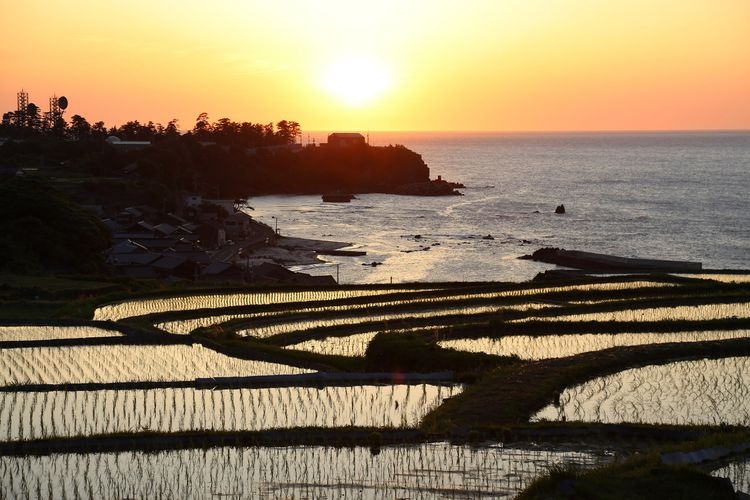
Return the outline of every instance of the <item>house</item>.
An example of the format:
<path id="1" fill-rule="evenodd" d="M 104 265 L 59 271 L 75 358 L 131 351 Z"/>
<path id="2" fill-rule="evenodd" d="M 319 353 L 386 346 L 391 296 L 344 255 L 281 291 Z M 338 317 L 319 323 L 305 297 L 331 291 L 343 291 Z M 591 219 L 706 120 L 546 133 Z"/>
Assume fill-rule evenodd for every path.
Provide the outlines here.
<path id="1" fill-rule="evenodd" d="M 244 281 L 246 272 L 242 269 L 234 264 L 221 262 L 214 262 L 204 268 L 201 273 L 200 279 L 208 281 Z"/>
<path id="2" fill-rule="evenodd" d="M 309 286 L 327 286 L 337 284 L 333 277 L 328 275 L 320 276 L 313 276 L 302 273 L 292 271 L 278 264 L 272 263 L 264 263 L 248 268 L 249 280 L 256 283 L 274 283 L 293 284 Z"/>
<path id="3" fill-rule="evenodd" d="M 224 219 L 224 225 L 227 239 L 236 240 L 240 240 L 246 238 L 250 233 L 252 218 L 244 212 L 236 212 Z"/>
<path id="4" fill-rule="evenodd" d="M 115 136 L 109 136 L 106 140 L 108 144 L 116 149 L 116 150 L 126 152 L 142 150 L 151 146 L 151 141 L 123 141 L 119 138 Z"/>
<path id="5" fill-rule="evenodd" d="M 328 136 L 328 146 L 330 147 L 341 148 L 358 147 L 367 145 L 365 138 L 362 134 L 356 133 L 333 133 Z"/>
<path id="6" fill-rule="evenodd" d="M 235 212 L 235 199 L 203 199 L 201 205 L 214 205 L 223 209 L 227 214 L 231 214 Z"/>
<path id="7" fill-rule="evenodd" d="M 123 210 L 117 214 L 115 218 L 115 222 L 125 227 L 130 227 L 134 225 L 144 217 L 144 213 L 140 210 L 134 207 L 128 207 Z"/>
<path id="8" fill-rule="evenodd" d="M 162 258 L 162 254 L 151 252 L 142 253 L 114 254 L 109 256 L 108 261 L 112 264 L 117 267 L 135 266 L 142 267 L 146 267 L 150 266 Z"/>
<path id="9" fill-rule="evenodd" d="M 176 227 L 170 224 L 166 223 L 162 223 L 155 226 L 153 226 L 153 230 L 156 235 L 163 237 L 167 237 L 173 234 L 177 229 Z"/>
<path id="10" fill-rule="evenodd" d="M 162 255 L 159 259 L 149 265 L 162 277 L 171 276 L 186 279 L 192 279 L 199 274 L 199 265 L 191 260 L 175 255 Z"/>
<path id="11" fill-rule="evenodd" d="M 226 244 L 226 233 L 223 226 L 215 222 L 207 222 L 198 226 L 196 233 L 198 234 L 200 245 L 205 248 L 213 250 Z"/>
<path id="12" fill-rule="evenodd" d="M 121 254 L 142 253 L 148 252 L 148 249 L 144 246 L 135 242 L 128 240 L 124 240 L 117 243 L 110 248 L 108 252 L 113 255 Z"/>

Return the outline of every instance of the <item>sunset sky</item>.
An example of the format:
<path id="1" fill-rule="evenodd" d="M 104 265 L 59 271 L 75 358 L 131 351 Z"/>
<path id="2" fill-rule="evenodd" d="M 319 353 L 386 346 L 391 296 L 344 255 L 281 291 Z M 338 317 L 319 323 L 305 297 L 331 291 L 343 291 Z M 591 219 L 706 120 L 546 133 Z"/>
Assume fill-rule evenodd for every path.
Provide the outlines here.
<path id="1" fill-rule="evenodd" d="M 200 112 L 207 112 L 212 121 L 226 116 L 235 120 L 268 123 L 286 119 L 300 122 L 304 130 L 461 130 L 484 131 L 750 129 L 750 0 L 415 0 L 227 1 L 158 0 L 118 2 L 73 0 L 23 1 L 0 0 L 0 24 L 5 42 L 0 47 L 0 112 L 16 110 L 16 92 L 22 88 L 45 110 L 50 95 L 66 95 L 71 103 L 65 115 L 81 114 L 91 122 L 102 120 L 110 127 L 132 119 L 165 123 L 176 117 L 182 130 L 191 129 Z"/>

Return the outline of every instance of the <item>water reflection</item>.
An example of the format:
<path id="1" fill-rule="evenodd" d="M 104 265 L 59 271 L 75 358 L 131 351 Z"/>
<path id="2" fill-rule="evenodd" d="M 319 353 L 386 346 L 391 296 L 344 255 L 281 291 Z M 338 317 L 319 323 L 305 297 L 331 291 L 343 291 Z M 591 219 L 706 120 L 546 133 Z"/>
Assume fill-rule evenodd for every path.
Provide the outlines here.
<path id="1" fill-rule="evenodd" d="M 750 318 L 750 302 L 745 303 L 710 304 L 634 309 L 628 309 L 613 311 L 568 315 L 534 317 L 530 317 L 514 321 L 528 321 L 532 320 L 553 321 L 655 321 L 677 320 L 698 321 L 732 318 Z"/>
<path id="2" fill-rule="evenodd" d="M 744 357 L 710 360 L 685 361 L 626 370 L 606 377 L 601 377 L 563 391 L 559 398 L 559 406 L 549 405 L 532 417 L 531 421 L 548 420 L 558 420 L 615 423 L 629 422 L 638 423 L 696 425 L 750 425 L 750 358 Z"/>
<path id="3" fill-rule="evenodd" d="M 0 326 L 0 342 L 11 341 L 30 341 L 85 338 L 110 337 L 123 336 L 119 331 L 89 326 L 55 326 L 43 325 L 41 326 Z"/>
<path id="4" fill-rule="evenodd" d="M 91 436 L 99 434 L 142 431 L 175 432 L 197 430 L 234 431 L 302 427 L 415 427 L 427 413 L 449 398 L 461 392 L 462 386 L 416 385 L 365 385 L 346 387 L 299 387 L 210 390 L 179 388 L 144 390 L 59 391 L 45 392 L 0 392 L 0 441 L 27 440 L 51 437 Z"/>
<path id="5" fill-rule="evenodd" d="M 286 365 L 229 357 L 195 343 L 195 345 L 131 345 L 40 347 L 8 349 L 0 350 L 0 386 L 19 384 L 111 383 L 116 382 L 161 381 L 189 381 L 198 378 L 294 374 L 307 373 L 313 371 Z"/>
<path id="6" fill-rule="evenodd" d="M 389 498 L 510 498 L 554 464 L 571 463 L 587 468 L 610 463 L 611 453 L 592 450 L 573 451 L 561 449 L 451 446 L 445 442 L 406 446 L 383 446 L 378 455 L 372 455 L 368 448 L 296 447 L 268 448 L 216 448 L 204 450 L 184 450 L 154 453 L 132 452 L 77 454 L 62 454 L 38 457 L 0 457 L 0 497 L 69 498 L 209 498 L 215 496 L 229 496 L 233 498 L 331 498 L 335 497 L 372 499 Z"/>
<path id="7" fill-rule="evenodd" d="M 516 355 L 523 359 L 535 360 L 570 356 L 586 352 L 596 351 L 614 347 L 679 342 L 695 342 L 750 337 L 750 330 L 728 330 L 726 331 L 692 331 L 668 333 L 659 332 L 643 333 L 542 335 L 538 336 L 519 335 L 496 338 L 458 339 L 448 340 L 437 342 L 442 347 L 471 352 L 480 352 L 504 356 Z"/>
<path id="8" fill-rule="evenodd" d="M 728 464 L 720 469 L 714 470 L 711 474 L 712 476 L 726 478 L 730 479 L 734 487 L 735 491 L 739 491 L 750 495 L 750 458 L 746 458 L 743 460 L 739 460 Z"/>
<path id="9" fill-rule="evenodd" d="M 456 315 L 471 315 L 493 313 L 501 308 L 497 305 L 471 307 L 461 306 L 450 307 L 420 311 L 413 311 L 385 314 L 364 314 L 348 316 L 341 316 L 334 318 L 282 321 L 272 324 L 250 328 L 238 331 L 239 335 L 265 338 L 284 333 L 308 330 L 315 328 L 331 327 L 347 325 L 355 325 L 366 322 L 370 323 L 379 322 L 384 323 L 390 321 L 414 318 L 433 318 Z M 525 310 L 549 307 L 545 304 L 530 303 L 504 307 L 504 309 Z"/>
<path id="10" fill-rule="evenodd" d="M 375 289 L 360 288 L 352 289 L 281 291 L 223 294 L 211 294 L 190 296 L 168 297 L 153 299 L 137 300 L 105 305 L 95 309 L 94 320 L 109 320 L 116 321 L 124 318 L 173 311 L 182 311 L 206 308 L 218 308 L 240 306 L 277 304 L 312 301 L 323 301 L 413 291 L 413 289 L 387 289 L 383 288 Z M 434 290 L 434 287 L 421 290 Z"/>
<path id="11" fill-rule="evenodd" d="M 306 351 L 324 355 L 350 356 L 353 357 L 364 357 L 369 344 L 378 332 L 374 331 L 342 337 L 330 337 L 320 340 L 314 339 L 287 346 L 286 348 Z"/>
<path id="12" fill-rule="evenodd" d="M 674 276 L 679 276 L 691 278 L 710 280 L 726 283 L 750 283 L 750 274 L 721 274 L 706 273 L 702 274 L 677 274 Z"/>
<path id="13" fill-rule="evenodd" d="M 155 325 L 156 327 L 173 334 L 188 334 L 197 328 L 210 326 L 238 319 L 257 319 L 264 325 L 240 331 L 240 335 L 250 335 L 264 338 L 293 331 L 300 331 L 315 328 L 357 324 L 367 322 L 380 322 L 413 318 L 427 318 L 454 315 L 465 315 L 494 313 L 501 309 L 522 311 L 558 307 L 547 303 L 532 303 L 513 305 L 492 304 L 481 306 L 451 305 L 447 306 L 430 305 L 432 301 L 426 301 L 428 309 L 378 314 L 373 313 L 371 304 L 302 308 L 291 311 L 277 311 L 271 312 L 216 315 L 164 322 Z M 343 313 L 334 318 L 308 319 L 298 319 L 298 315 L 308 313 L 331 312 L 339 311 Z M 385 304 L 402 305 L 412 303 L 412 301 L 400 301 Z"/>

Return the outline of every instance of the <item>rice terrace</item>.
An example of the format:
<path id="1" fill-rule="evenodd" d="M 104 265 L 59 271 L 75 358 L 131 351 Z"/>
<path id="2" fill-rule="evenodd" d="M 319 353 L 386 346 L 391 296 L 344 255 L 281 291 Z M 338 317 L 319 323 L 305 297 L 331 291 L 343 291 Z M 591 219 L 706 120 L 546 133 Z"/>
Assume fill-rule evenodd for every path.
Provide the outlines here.
<path id="1" fill-rule="evenodd" d="M 651 274 L 595 276 L 580 274 L 523 283 L 445 283 L 287 288 L 164 288 L 156 291 L 50 292 L 29 315 L 29 300 L 8 301 L 0 328 L 0 474 L 4 497 L 207 497 L 212 495 L 290 497 L 507 497 L 566 493 L 559 488 L 607 488 L 629 481 L 634 495 L 657 477 L 683 483 L 697 493 L 713 491 L 722 476 L 741 486 L 749 483 L 750 415 L 750 285 L 746 275 L 685 275 Z M 18 321 L 20 313 L 35 320 Z M 640 470 L 639 480 L 626 479 Z"/>

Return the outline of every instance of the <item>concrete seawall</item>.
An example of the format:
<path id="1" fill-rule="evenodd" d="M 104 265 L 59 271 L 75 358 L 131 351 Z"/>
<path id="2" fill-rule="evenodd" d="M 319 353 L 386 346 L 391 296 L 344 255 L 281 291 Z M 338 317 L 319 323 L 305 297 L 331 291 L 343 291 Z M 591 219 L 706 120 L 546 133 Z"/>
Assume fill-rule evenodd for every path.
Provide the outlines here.
<path id="1" fill-rule="evenodd" d="M 593 271 L 660 272 L 681 273 L 693 273 L 702 271 L 702 263 L 698 262 L 653 259 L 631 258 L 581 251 L 552 248 L 543 248 L 531 254 L 520 258 L 555 264 L 562 266 Z"/>

